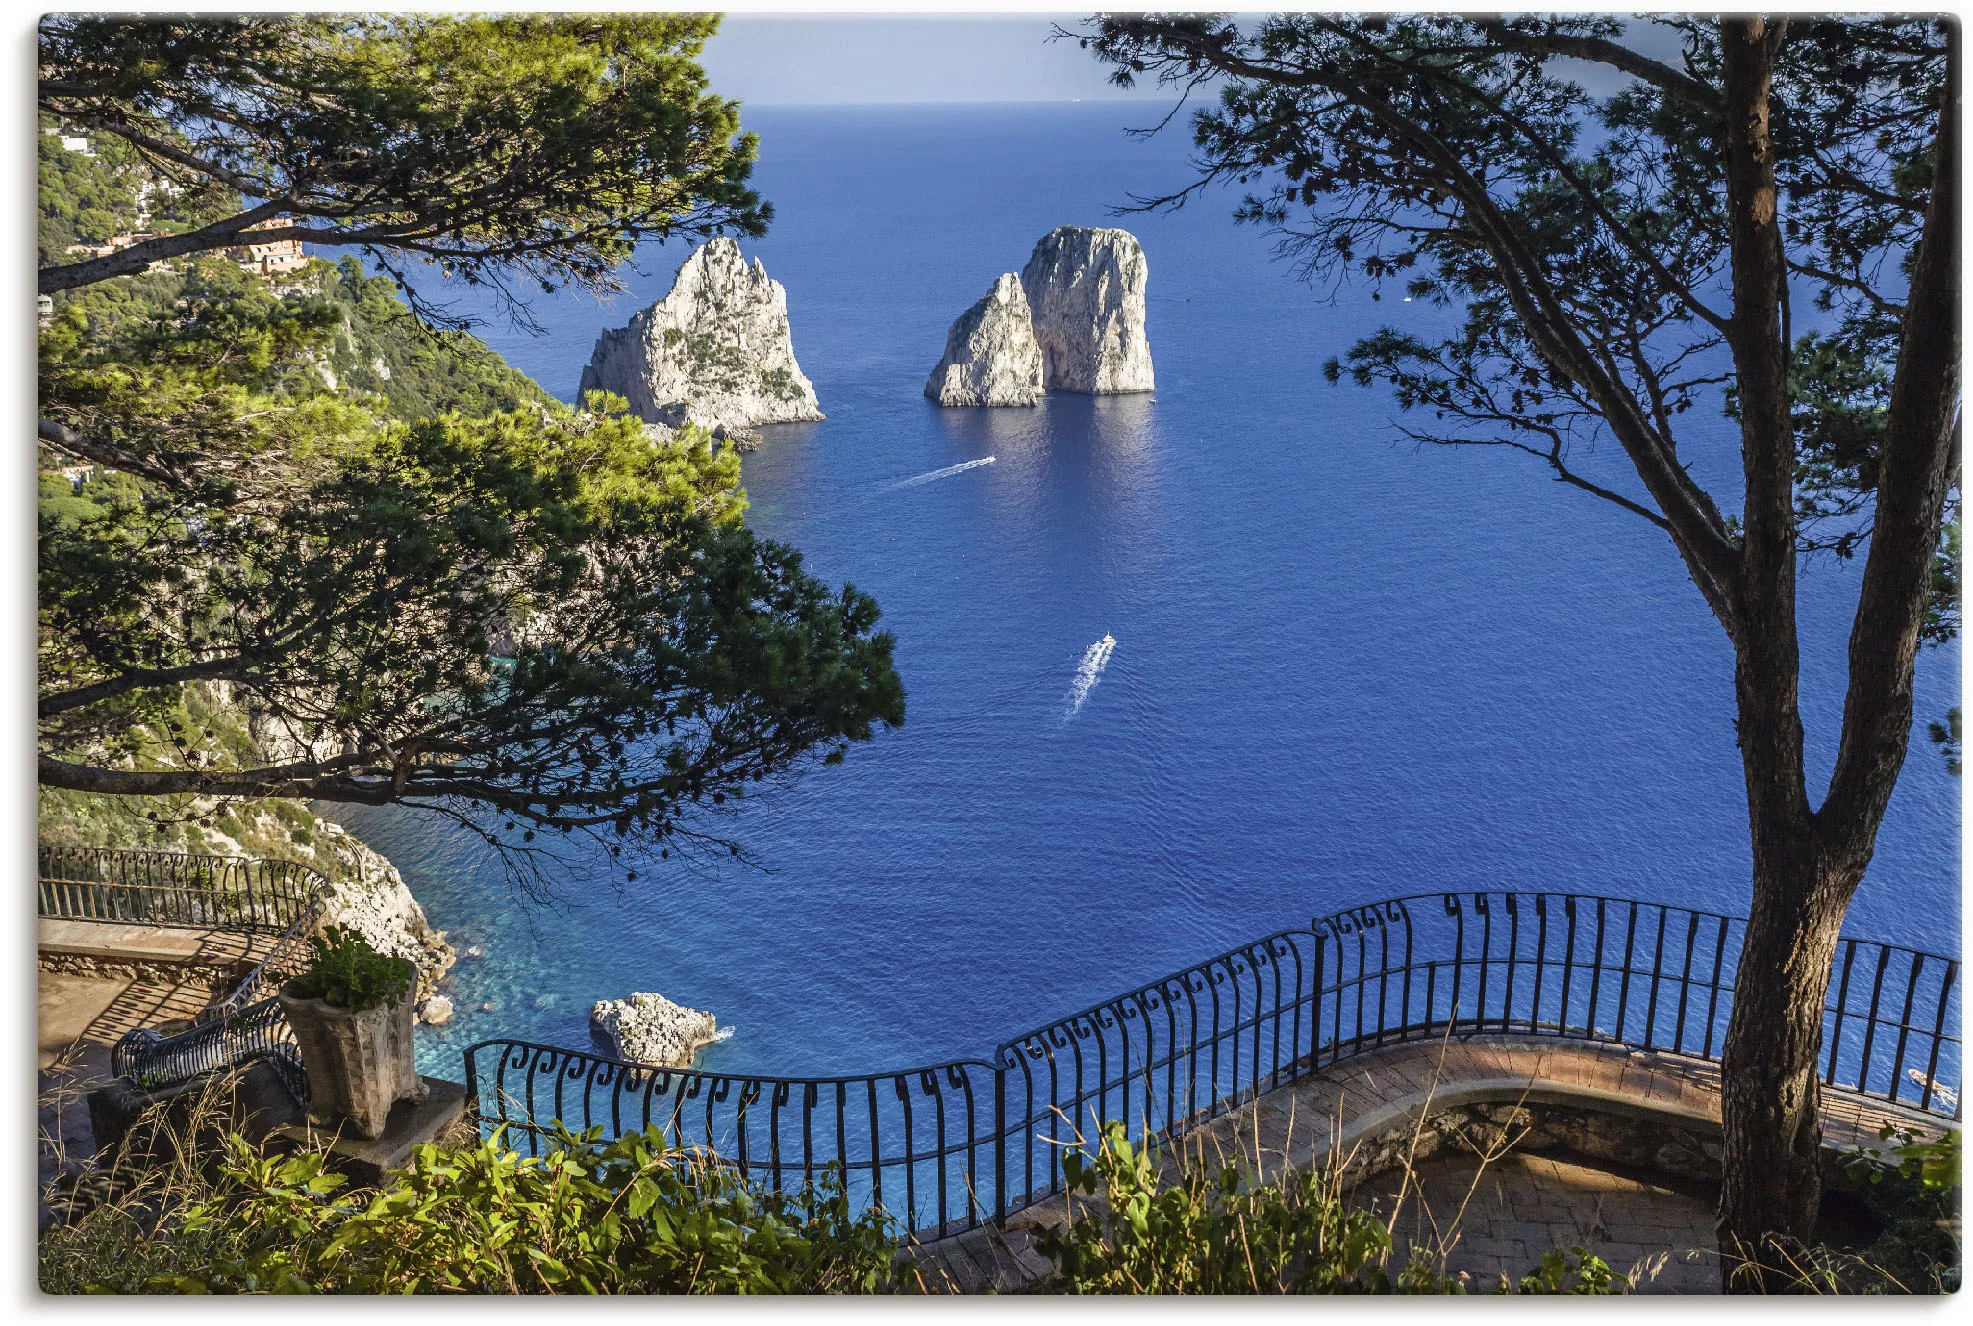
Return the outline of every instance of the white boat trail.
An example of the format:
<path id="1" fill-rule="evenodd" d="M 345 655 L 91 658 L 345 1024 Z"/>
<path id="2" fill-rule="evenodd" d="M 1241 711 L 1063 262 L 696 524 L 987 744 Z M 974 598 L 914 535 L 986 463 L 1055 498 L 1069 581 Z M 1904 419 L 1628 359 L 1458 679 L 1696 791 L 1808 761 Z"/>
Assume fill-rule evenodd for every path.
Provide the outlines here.
<path id="1" fill-rule="evenodd" d="M 1102 639 L 1088 647 L 1079 663 L 1076 675 L 1072 683 L 1070 707 L 1065 719 L 1074 717 L 1080 710 L 1110 661 L 1116 642 L 1113 636 L 1107 633 Z"/>
<path id="2" fill-rule="evenodd" d="M 891 491 L 921 484 L 961 473 L 968 470 L 994 463 L 996 459 L 993 455 L 943 468 L 911 477 L 890 485 Z"/>

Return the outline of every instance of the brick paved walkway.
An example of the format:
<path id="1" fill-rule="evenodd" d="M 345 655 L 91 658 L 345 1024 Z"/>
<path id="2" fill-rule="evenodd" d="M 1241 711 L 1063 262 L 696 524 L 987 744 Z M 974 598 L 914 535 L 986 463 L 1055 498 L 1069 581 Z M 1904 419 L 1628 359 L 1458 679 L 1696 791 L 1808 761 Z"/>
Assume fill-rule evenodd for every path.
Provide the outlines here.
<path id="1" fill-rule="evenodd" d="M 109 1081 L 110 1047 L 127 1031 L 193 1017 L 211 1000 L 211 990 L 204 982 L 174 983 L 38 972 L 38 1105 L 37 1168 L 40 1189 L 44 1192 L 66 1162 L 71 1167 L 95 1153 L 85 1098 L 87 1091 Z M 40 1218 L 45 1225 L 48 1214 L 44 1205 Z"/>
<path id="2" fill-rule="evenodd" d="M 1413 1041 L 1365 1052 L 1305 1076 L 1188 1135 L 1187 1150 L 1231 1156 L 1260 1154 L 1263 1174 L 1277 1173 L 1283 1160 L 1297 1168 L 1319 1167 L 1362 1147 L 1404 1142 L 1417 1116 L 1475 1104 L 1559 1106 L 1646 1120 L 1716 1138 L 1720 1119 L 1719 1067 L 1697 1059 L 1575 1040 L 1491 1035 L 1444 1041 Z M 1586 1219 L 1615 1247 L 1673 1251 L 1680 1260 L 1659 1274 L 1659 1291 L 1717 1286 L 1710 1213 L 1703 1201 L 1585 1164 L 1542 1163 L 1529 1156 L 1498 1173 L 1499 1189 L 1462 1223 L 1471 1263 L 1455 1269 L 1508 1269 L 1518 1276 Z M 921 1243 L 916 1254 L 930 1287 L 945 1293 L 1016 1292 L 1031 1287 L 1051 1270 L 1032 1244 L 1035 1232 L 1066 1220 L 1065 1198 L 1057 1196 L 1011 1215 L 1004 1229 L 989 1228 Z M 1842 1091 L 1824 1091 L 1824 1145 L 1839 1151 L 1876 1143 L 1882 1125 L 1893 1120 L 1936 1135 L 1944 1121 Z M 1435 1214 L 1460 1181 L 1460 1155 L 1453 1149 L 1431 1162 Z"/>
<path id="3" fill-rule="evenodd" d="M 1717 1293 L 1719 1276 L 1712 1204 L 1700 1197 L 1594 1165 L 1554 1157 L 1512 1152 L 1484 1166 L 1472 1155 L 1438 1155 L 1418 1165 L 1416 1185 L 1397 1206 L 1398 1175 L 1366 1181 L 1354 1199 L 1384 1215 L 1396 1208 L 1393 1265 L 1403 1263 L 1414 1245 L 1432 1251 L 1450 1244 L 1443 1266 L 1448 1275 L 1468 1274 L 1474 1292 L 1490 1291 L 1501 1274 L 1513 1281 L 1530 1272 L 1548 1250 L 1585 1246 L 1619 1273 L 1630 1274 L 1642 1293 Z"/>

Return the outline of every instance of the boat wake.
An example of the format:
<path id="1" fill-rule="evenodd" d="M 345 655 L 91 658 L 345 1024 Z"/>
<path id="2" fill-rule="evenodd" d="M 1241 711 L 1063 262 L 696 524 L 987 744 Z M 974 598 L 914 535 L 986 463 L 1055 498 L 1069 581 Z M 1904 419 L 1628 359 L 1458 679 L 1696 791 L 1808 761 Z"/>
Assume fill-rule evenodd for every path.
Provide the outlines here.
<path id="1" fill-rule="evenodd" d="M 997 458 L 989 456 L 954 465 L 911 477 L 890 485 L 888 490 L 892 491 L 918 485 L 961 473 L 968 470 L 994 463 Z"/>
<path id="2" fill-rule="evenodd" d="M 1113 636 L 1107 633 L 1102 639 L 1088 647 L 1079 663 L 1076 675 L 1072 683 L 1069 709 L 1064 721 L 1078 713 L 1091 692 L 1098 682 L 1112 655 L 1116 642 Z"/>

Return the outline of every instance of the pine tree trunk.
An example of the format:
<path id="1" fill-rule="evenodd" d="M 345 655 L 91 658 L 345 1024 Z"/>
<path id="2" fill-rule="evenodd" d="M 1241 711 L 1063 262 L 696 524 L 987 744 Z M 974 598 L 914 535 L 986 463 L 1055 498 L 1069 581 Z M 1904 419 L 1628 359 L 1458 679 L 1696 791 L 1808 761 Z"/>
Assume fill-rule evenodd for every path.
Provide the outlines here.
<path id="1" fill-rule="evenodd" d="M 1822 862 L 1813 841 L 1805 839 L 1756 859 L 1752 903 L 1736 978 L 1733 1009 L 1723 1051 L 1724 1170 L 1718 1229 L 1724 1286 L 1731 1291 L 1756 1292 L 1773 1288 L 1757 1267 L 1777 1264 L 1769 1249 L 1775 1236 L 1807 1243 L 1812 1237 L 1821 1201 L 1819 1080 L 1824 1008 L 1833 955 L 1854 881 L 1841 878 Z M 1756 1264 L 1735 1273 L 1744 1260 Z"/>
<path id="2" fill-rule="evenodd" d="M 1760 17 L 1737 17 L 1721 23 L 1733 236 L 1735 368 L 1743 396 L 1742 441 L 1747 480 L 1741 575 L 1726 623 L 1735 645 L 1738 711 L 1754 862 L 1752 899 L 1723 1056 L 1724 1168 L 1718 1237 L 1726 1288 L 1752 1292 L 1781 1287 L 1759 1270 L 1774 1239 L 1811 1239 L 1821 1197 L 1818 1063 L 1830 967 L 1845 911 L 1868 865 L 1910 739 L 1914 662 L 1946 493 L 1953 483 L 1960 382 L 1959 29 L 1948 31 L 1946 81 L 1923 237 L 1913 257 L 1899 356 L 1879 459 L 1872 537 L 1850 641 L 1849 684 L 1835 768 L 1821 808 L 1811 811 L 1803 769 L 1795 611 L 1794 445 L 1786 389 L 1786 336 L 1778 315 L 1785 274 L 1768 119 L 1772 65 L 1781 32 Z M 1753 1274 L 1733 1277 L 1736 1259 L 1750 1260 Z"/>
<path id="3" fill-rule="evenodd" d="M 1743 597 L 1736 647 L 1737 721 L 1747 796 L 1753 867 L 1750 911 L 1734 979 L 1734 999 L 1722 1056 L 1723 1175 L 1718 1230 L 1723 1288 L 1747 1293 L 1769 1289 L 1757 1267 L 1776 1263 L 1771 1240 L 1810 1240 L 1821 1200 L 1818 1066 L 1825 994 L 1844 913 L 1861 871 L 1823 843 L 1807 793 L 1798 702 L 1799 658 L 1794 618 L 1792 545 L 1773 549 L 1775 566 L 1767 595 Z"/>

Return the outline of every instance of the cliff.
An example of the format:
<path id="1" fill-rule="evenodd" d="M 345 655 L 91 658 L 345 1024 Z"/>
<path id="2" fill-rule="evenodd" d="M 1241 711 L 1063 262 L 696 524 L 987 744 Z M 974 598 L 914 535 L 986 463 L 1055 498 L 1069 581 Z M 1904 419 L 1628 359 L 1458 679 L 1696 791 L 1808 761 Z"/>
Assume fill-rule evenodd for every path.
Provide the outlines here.
<path id="1" fill-rule="evenodd" d="M 418 971 L 417 999 L 422 1003 L 434 999 L 440 982 L 455 964 L 456 955 L 444 932 L 430 926 L 422 907 L 391 862 L 336 824 L 316 817 L 314 837 L 318 869 L 332 859 L 338 867 L 330 871 L 333 890 L 325 908 L 324 921 L 357 931 L 379 952 L 410 959 Z"/>
<path id="2" fill-rule="evenodd" d="M 949 329 L 944 355 L 926 383 L 925 395 L 944 406 L 1033 406 L 1043 395 L 1043 365 L 1027 298 L 1018 277 L 1008 272 L 1000 276 L 991 290 L 958 318 Z"/>
<path id="3" fill-rule="evenodd" d="M 419 971 L 418 998 L 427 1001 L 454 964 L 454 952 L 443 931 L 434 929 L 394 865 L 340 826 L 316 815 L 304 801 L 282 798 L 232 801 L 184 796 L 156 798 L 94 794 L 43 787 L 38 789 L 38 837 L 45 843 L 68 846 L 152 849 L 290 861 L 312 866 L 327 877 L 332 888 L 324 919 L 359 930 L 378 950 L 412 959 Z M 262 764 L 273 755 L 292 757 L 308 747 L 285 733 L 255 738 L 251 720 L 221 683 L 195 683 L 181 692 L 183 727 L 197 739 L 196 751 Z"/>
<path id="4" fill-rule="evenodd" d="M 1127 231 L 1111 228 L 1059 227 L 1039 241 L 1021 274 L 1044 363 L 1046 389 L 1101 394 L 1153 391 L 1154 375 L 1145 327 L 1148 268 L 1140 243 Z"/>
<path id="5" fill-rule="evenodd" d="M 801 371 L 793 354 L 784 288 L 767 276 L 759 260 L 747 264 L 734 240 L 722 236 L 698 248 L 681 266 L 666 298 L 635 315 L 625 328 L 602 331 L 581 377 L 580 391 L 604 390 L 626 397 L 632 411 L 650 423 L 674 429 L 689 421 L 739 437 L 759 424 L 822 420 L 813 385 Z"/>

